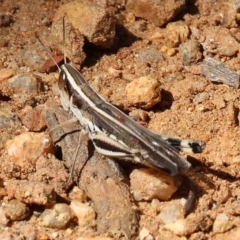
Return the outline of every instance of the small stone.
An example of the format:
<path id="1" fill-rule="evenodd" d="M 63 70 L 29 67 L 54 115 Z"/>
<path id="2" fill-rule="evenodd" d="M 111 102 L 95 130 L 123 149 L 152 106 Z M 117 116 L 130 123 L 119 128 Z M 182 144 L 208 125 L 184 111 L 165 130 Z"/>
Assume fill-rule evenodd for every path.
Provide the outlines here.
<path id="1" fill-rule="evenodd" d="M 32 74 L 28 73 L 22 73 L 24 74 L 19 74 L 9 79 L 8 82 L 9 88 L 11 88 L 13 90 L 14 94 L 19 95 L 18 97 L 24 95 L 28 95 L 33 94 L 38 92 L 38 84 L 37 80 Z"/>
<path id="2" fill-rule="evenodd" d="M 233 223 L 231 222 L 230 221 L 228 216 L 224 213 L 221 213 L 217 215 L 215 220 L 213 224 L 213 232 L 221 233 L 225 232 L 233 227 Z"/>
<path id="3" fill-rule="evenodd" d="M 198 41 L 193 39 L 189 40 L 188 40 L 184 43 L 180 44 L 179 49 L 179 53 L 181 57 L 183 64 L 186 65 L 194 64 L 198 62 L 202 59 L 202 54 L 200 50 L 200 45 Z"/>
<path id="4" fill-rule="evenodd" d="M 204 50 L 205 50 L 205 54 L 206 56 L 208 52 L 212 53 L 213 52 L 217 53 L 221 56 L 232 57 L 238 53 L 240 45 L 238 41 L 234 38 L 230 32 L 230 30 L 221 26 L 211 26 L 213 27 L 208 26 L 210 27 L 204 29 L 201 35 L 206 37 L 205 41 L 201 44 Z"/>
<path id="5" fill-rule="evenodd" d="M 57 238 L 59 235 L 59 233 L 55 232 L 53 232 L 52 235 L 53 238 Z"/>
<path id="6" fill-rule="evenodd" d="M 6 150 L 8 154 L 14 162 L 16 165 L 23 166 L 27 162 L 33 165 L 34 166 L 39 157 L 45 154 L 51 153 L 55 152 L 53 150 L 53 143 L 50 137 L 44 133 L 37 133 L 27 132 L 22 134 L 15 137 L 14 139 L 7 141 L 6 146 Z"/>
<path id="7" fill-rule="evenodd" d="M 53 22 L 51 29 L 51 33 L 53 37 L 52 40 L 52 47 L 59 50 L 61 52 L 66 52 L 67 56 L 70 60 L 72 62 L 77 65 L 81 65 L 84 61 L 86 57 L 86 55 L 83 49 L 85 40 L 84 41 L 84 37 L 80 31 L 70 22 L 71 23 L 66 23 L 65 30 L 65 34 L 66 38 L 65 40 L 65 44 L 63 47 L 62 41 L 63 29 L 62 20 L 58 19 Z M 41 69 L 43 71 L 51 71 L 51 66 L 54 66 L 55 62 L 54 64 L 51 60 L 45 62 Z M 56 57 L 60 60 L 61 56 Z"/>
<path id="8" fill-rule="evenodd" d="M 130 12 L 125 14 L 125 18 L 128 23 L 134 23 L 135 21 L 135 17 L 133 13 Z"/>
<path id="9" fill-rule="evenodd" d="M 166 53 L 168 56 L 174 56 L 177 52 L 175 48 L 169 48 Z"/>
<path id="10" fill-rule="evenodd" d="M 142 121 L 146 122 L 149 118 L 148 113 L 146 111 L 139 109 L 135 109 L 129 113 L 129 116 L 135 120 L 136 121 Z"/>
<path id="11" fill-rule="evenodd" d="M 45 209 L 43 213 L 41 214 L 40 219 L 41 224 L 46 227 L 60 229 L 64 229 L 71 219 L 72 218 L 71 213 L 70 207 L 67 204 L 61 203 L 57 204 L 56 204 L 50 209 Z"/>
<path id="12" fill-rule="evenodd" d="M 144 21 L 140 21 L 142 20 L 135 22 L 134 26 L 133 26 L 136 30 L 144 32 L 142 31 L 145 31 L 147 28 L 147 23 Z"/>
<path id="13" fill-rule="evenodd" d="M 28 107 L 25 107 L 18 115 L 18 116 L 21 120 L 22 124 L 24 124 L 29 130 L 30 131 L 39 131 L 43 130 L 46 126 L 46 123 L 41 114 L 41 112 L 36 109 L 32 109 L 29 105 Z"/>
<path id="14" fill-rule="evenodd" d="M 143 168 L 141 169 L 136 169 L 131 172 L 130 177 L 130 188 L 134 198 L 137 201 L 146 200 L 150 200 L 156 198 L 163 200 L 166 200 L 170 198 L 173 193 L 177 190 L 177 188 L 174 183 L 174 179 L 170 176 L 164 173 L 162 173 L 153 169 L 147 169 Z"/>
<path id="15" fill-rule="evenodd" d="M 38 181 L 18 180 L 8 180 L 10 181 L 6 181 L 6 187 L 7 193 L 9 198 L 15 198 L 24 203 L 31 204 L 33 204 L 45 206 L 51 206 L 55 203 L 56 199 L 56 194 L 53 187 L 49 185 L 46 183 Z"/>
<path id="16" fill-rule="evenodd" d="M 139 233 L 139 236 L 140 240 L 142 240 L 146 239 L 146 236 L 147 238 L 150 234 L 150 231 L 146 228 L 142 228 Z"/>
<path id="17" fill-rule="evenodd" d="M 186 220 L 187 219 L 179 219 L 174 222 L 169 223 L 165 225 L 165 228 L 172 231 L 175 234 L 179 236 L 183 236 L 187 235 L 187 227 L 188 229 L 187 224 L 188 224 Z"/>
<path id="18" fill-rule="evenodd" d="M 152 78 L 149 76 L 145 76 L 134 80 L 127 85 L 126 88 L 126 95 L 128 100 L 130 104 L 131 105 L 139 107 L 146 109 L 149 109 L 161 101 L 161 90 L 160 83 L 156 80 Z"/>
<path id="19" fill-rule="evenodd" d="M 157 26 L 161 26 L 167 23 L 178 14 L 185 4 L 184 0 L 149 0 L 148 1 L 144 0 L 137 0 L 139 1 L 132 0 L 128 0 L 126 6 L 126 10 L 129 12 L 133 13 L 135 16 L 147 19 Z"/>
<path id="20" fill-rule="evenodd" d="M 182 21 L 176 21 L 178 22 L 173 22 L 168 24 L 166 27 L 166 37 L 169 41 L 167 42 L 170 47 L 175 47 L 179 46 L 179 44 L 186 42 L 190 34 L 190 31 L 187 25 Z"/>
<path id="21" fill-rule="evenodd" d="M 165 45 L 164 45 L 160 48 L 160 52 L 166 53 L 167 52 L 169 48 Z"/>
<path id="22" fill-rule="evenodd" d="M 88 197 L 87 198 L 87 194 L 82 190 L 78 187 L 76 186 L 75 185 L 70 193 L 69 191 L 69 195 L 68 193 L 70 199 L 73 200 L 77 200 L 81 202 L 86 202 Z"/>
<path id="23" fill-rule="evenodd" d="M 11 200 L 5 205 L 4 210 L 6 217 L 10 219 L 12 221 L 18 221 L 26 219 L 29 216 L 30 212 L 30 211 L 26 204 L 25 204 L 21 202 L 16 199 L 12 199 L 14 200 Z"/>
<path id="24" fill-rule="evenodd" d="M 159 219 L 165 224 L 168 224 L 175 221 L 179 219 L 184 219 L 184 215 L 182 210 L 182 206 L 178 204 L 174 203 L 172 203 L 163 208 L 161 212 L 157 217 Z"/>
<path id="25" fill-rule="evenodd" d="M 56 21 L 62 22 L 63 15 L 67 15 L 68 17 L 66 20 L 67 22 L 72 24 L 73 28 L 77 30 L 88 39 L 88 41 L 96 46 L 104 48 L 111 48 L 115 34 L 115 24 L 114 17 L 107 11 L 103 8 L 96 4 L 90 1 L 72 1 L 66 4 L 65 4 L 60 7 L 55 15 L 53 22 L 53 27 Z"/>
<path id="26" fill-rule="evenodd" d="M 0 127 L 1 129 L 6 128 L 11 128 L 15 126 L 16 128 L 20 127 L 21 124 L 18 118 L 13 113 L 1 112 L 0 110 Z"/>
<path id="27" fill-rule="evenodd" d="M 0 82 L 4 81 L 10 78 L 15 75 L 15 74 L 14 70 L 10 69 L 1 69 L 0 72 Z"/>
<path id="28" fill-rule="evenodd" d="M 200 92 L 202 93 L 199 93 L 196 95 L 195 96 L 193 99 L 193 102 L 196 103 L 201 103 L 206 100 L 208 100 L 210 96 L 209 93 L 205 92 Z"/>
<path id="29" fill-rule="evenodd" d="M 73 234 L 73 232 L 74 230 L 70 228 L 66 229 L 66 234 L 69 235 Z"/>
<path id="30" fill-rule="evenodd" d="M 164 59 L 161 53 L 155 48 L 151 47 L 152 48 L 146 48 L 142 50 L 139 54 L 139 58 L 142 62 L 147 63 L 157 63 L 163 61 Z"/>
<path id="31" fill-rule="evenodd" d="M 78 220 L 78 225 L 81 227 L 93 226 L 96 224 L 95 219 L 95 213 L 92 207 L 87 203 L 83 203 L 77 200 L 75 200 L 71 202 L 70 207 L 74 215 L 77 216 Z"/>

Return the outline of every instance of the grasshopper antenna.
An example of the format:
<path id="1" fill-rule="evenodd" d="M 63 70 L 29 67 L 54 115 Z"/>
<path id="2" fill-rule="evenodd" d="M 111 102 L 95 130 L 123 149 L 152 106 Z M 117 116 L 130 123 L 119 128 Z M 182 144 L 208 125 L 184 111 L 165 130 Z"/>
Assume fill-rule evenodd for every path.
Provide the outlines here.
<path id="1" fill-rule="evenodd" d="M 48 54 L 53 61 L 57 67 L 59 72 L 61 72 L 61 70 L 58 64 L 52 55 L 50 51 L 44 44 L 39 37 L 36 31 L 35 34 L 35 35 L 38 40 L 43 47 L 44 49 Z"/>
<path id="2" fill-rule="evenodd" d="M 63 16 L 63 50 L 64 60 L 64 64 L 68 63 L 67 62 L 66 57 L 66 37 L 65 39 L 66 33 L 65 18 L 65 16 Z"/>

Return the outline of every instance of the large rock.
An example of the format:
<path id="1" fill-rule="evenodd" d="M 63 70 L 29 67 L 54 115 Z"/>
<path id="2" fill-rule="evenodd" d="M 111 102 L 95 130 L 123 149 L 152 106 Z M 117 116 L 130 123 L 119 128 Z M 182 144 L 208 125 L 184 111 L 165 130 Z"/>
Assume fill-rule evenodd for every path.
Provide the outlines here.
<path id="1" fill-rule="evenodd" d="M 126 8 L 128 12 L 132 12 L 135 16 L 144 18 L 151 21 L 157 26 L 161 26 L 167 23 L 178 14 L 185 4 L 185 0 L 147 0 L 149 1 L 143 0 L 129 0 L 127 3 Z"/>

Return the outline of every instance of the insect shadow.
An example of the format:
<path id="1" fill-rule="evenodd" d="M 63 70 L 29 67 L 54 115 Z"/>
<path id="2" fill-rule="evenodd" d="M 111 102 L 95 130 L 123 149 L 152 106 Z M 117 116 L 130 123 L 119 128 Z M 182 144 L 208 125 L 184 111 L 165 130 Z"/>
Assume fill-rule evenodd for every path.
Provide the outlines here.
<path id="1" fill-rule="evenodd" d="M 233 182 L 239 180 L 239 177 L 233 176 L 227 172 L 220 170 L 213 169 L 208 165 L 191 156 L 188 156 L 187 159 L 192 165 L 192 170 L 191 170 L 184 175 L 182 175 L 182 182 L 181 186 L 176 193 L 173 194 L 172 198 L 175 199 L 173 198 L 179 199 L 179 197 L 184 197 L 188 194 L 189 188 L 194 189 L 195 199 L 198 199 L 204 195 L 208 189 L 217 189 L 218 185 L 214 184 L 213 179 L 212 181 L 211 175 L 217 177 L 222 180 L 225 180 L 229 182 Z M 193 207 L 196 207 L 196 203 L 195 206 L 193 203 Z"/>

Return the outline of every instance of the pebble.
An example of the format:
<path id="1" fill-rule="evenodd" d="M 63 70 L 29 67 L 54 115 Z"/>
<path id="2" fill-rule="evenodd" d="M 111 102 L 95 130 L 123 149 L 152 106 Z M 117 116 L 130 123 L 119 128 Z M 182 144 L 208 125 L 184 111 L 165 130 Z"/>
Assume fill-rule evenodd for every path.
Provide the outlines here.
<path id="1" fill-rule="evenodd" d="M 96 225 L 95 218 L 96 216 L 94 211 L 92 207 L 87 203 L 82 203 L 82 202 L 78 200 L 75 200 L 71 202 L 70 207 L 73 213 L 78 219 L 78 225 L 82 227 L 92 226 Z"/>
<path id="2" fill-rule="evenodd" d="M 3 113 L 0 109 L 0 127 L 1 129 L 6 128 L 10 128 L 14 127 L 16 128 L 20 128 L 21 124 L 19 120 L 16 115 L 15 115 L 12 113 L 6 112 L 8 111 L 4 112 Z"/>
<path id="3" fill-rule="evenodd" d="M 73 234 L 74 230 L 74 229 L 69 228 L 65 230 L 67 231 L 65 232 L 67 236 L 68 235 L 69 235 Z"/>
<path id="4" fill-rule="evenodd" d="M 133 26 L 135 29 L 142 32 L 146 30 L 147 28 L 147 23 L 145 21 L 141 20 L 140 21 L 136 21 Z"/>
<path id="5" fill-rule="evenodd" d="M 173 0 L 147 0 L 149 1 L 141 0 L 136 1 L 134 0 L 128 0 L 126 6 L 127 13 L 128 12 L 132 13 L 137 17 L 139 17 L 144 18 L 151 21 L 151 22 L 157 26 L 161 26 L 167 23 L 176 16 L 185 5 L 185 1 L 183 0 L 177 0 L 179 1 Z"/>
<path id="6" fill-rule="evenodd" d="M 221 213 L 217 215 L 213 224 L 213 232 L 220 233 L 221 233 L 225 232 L 233 227 L 233 223 L 230 220 L 228 216 L 224 213 Z"/>
<path id="7" fill-rule="evenodd" d="M 146 228 L 142 228 L 139 233 L 139 239 L 142 240 L 143 240 L 150 236 L 150 231 Z"/>
<path id="8" fill-rule="evenodd" d="M 67 15 L 68 17 L 65 22 L 71 23 L 74 29 L 77 29 L 81 34 L 87 38 L 87 40 L 96 46 L 103 48 L 109 48 L 112 46 L 115 35 L 115 21 L 113 16 L 106 10 L 93 2 L 87 1 L 72 1 L 68 3 L 61 6 L 60 7 L 54 17 L 53 24 L 54 25 L 56 21 L 62 22 L 62 16 Z"/>
<path id="9" fill-rule="evenodd" d="M 177 22 L 172 22 L 166 25 L 166 32 L 165 36 L 168 41 L 167 43 L 169 47 L 175 47 L 179 46 L 179 44 L 186 42 L 189 37 L 190 33 L 190 31 L 188 25 L 182 21 L 175 21 Z"/>
<path id="10" fill-rule="evenodd" d="M 148 113 L 146 111 L 139 109 L 133 109 L 130 113 L 129 111 L 129 116 L 135 120 L 136 121 L 142 121 L 146 122 L 149 118 Z"/>
<path id="11" fill-rule="evenodd" d="M 182 61 L 184 65 L 196 64 L 198 62 L 202 59 L 202 54 L 200 50 L 200 45 L 198 41 L 193 39 L 189 39 L 191 40 L 188 40 L 184 43 L 180 44 L 179 49 L 179 53 Z"/>
<path id="12" fill-rule="evenodd" d="M 67 224 L 68 224 L 72 217 L 70 208 L 67 204 L 61 203 L 57 203 L 59 204 L 55 204 L 51 209 L 45 209 L 44 211 L 39 218 L 42 225 L 46 227 L 52 228 L 61 229 L 65 228 Z"/>
<path id="13" fill-rule="evenodd" d="M 27 105 L 18 115 L 23 125 L 24 125 L 29 129 L 27 130 L 37 132 L 42 130 L 46 127 L 46 123 L 43 117 L 42 116 L 40 111 L 36 109 L 32 109 L 32 107 L 28 106 Z"/>
<path id="14" fill-rule="evenodd" d="M 55 238 L 59 237 L 59 233 L 55 232 L 53 232 L 52 235 L 53 238 Z"/>
<path id="15" fill-rule="evenodd" d="M 78 187 L 76 186 L 74 186 L 72 190 L 68 193 L 70 200 L 77 200 L 83 202 L 87 201 L 88 198 L 86 193 Z"/>
<path id="16" fill-rule="evenodd" d="M 163 61 L 164 59 L 161 53 L 155 48 L 151 47 L 152 48 L 146 48 L 142 50 L 139 54 L 139 56 L 138 56 L 141 61 L 145 63 L 157 63 Z"/>
<path id="17" fill-rule="evenodd" d="M 8 196 L 8 198 L 15 198 L 24 203 L 31 204 L 33 204 L 45 206 L 51 206 L 55 203 L 56 199 L 56 194 L 53 187 L 46 183 L 38 181 L 18 180 L 8 180 L 10 181 L 6 181 L 6 186 L 5 186 Z"/>
<path id="18" fill-rule="evenodd" d="M 213 52 L 217 53 L 221 56 L 231 57 L 235 55 L 235 54 L 239 52 L 240 45 L 238 41 L 233 37 L 229 29 L 221 27 L 222 26 L 214 26 L 206 28 L 202 33 L 203 34 L 201 35 L 206 37 L 205 42 L 201 43 L 206 53 L 205 54 L 209 52 Z"/>
<path id="19" fill-rule="evenodd" d="M 206 1 L 196 1 L 194 4 L 198 10 L 198 13 L 203 16 L 206 16 L 209 22 L 214 22 L 219 25 L 223 26 L 227 28 L 236 27 L 237 29 L 238 25 L 238 18 L 239 0 L 231 1 L 216 1 L 213 5 L 212 2 Z M 218 13 L 221 12 L 221 14 Z"/>
<path id="20" fill-rule="evenodd" d="M 164 207 L 160 213 L 157 217 L 157 219 L 161 220 L 164 224 L 168 224 L 175 221 L 179 219 L 184 219 L 184 215 L 182 210 L 182 206 L 179 204 L 175 203 L 171 203 Z"/>
<path id="21" fill-rule="evenodd" d="M 169 199 L 172 195 L 177 189 L 177 188 L 174 183 L 174 179 L 170 176 L 164 173 L 159 173 L 161 172 L 151 169 L 147 169 L 143 168 L 141 169 L 136 169 L 131 172 L 130 177 L 130 189 L 132 193 L 135 200 L 137 201 L 146 200 L 150 200 L 156 198 L 163 200 L 165 200 Z"/>
<path id="22" fill-rule="evenodd" d="M 36 78 L 30 73 L 22 73 L 24 74 L 19 74 L 9 79 L 8 78 L 8 82 L 9 88 L 13 90 L 14 94 L 18 95 L 18 97 L 22 97 L 24 95 L 28 95 L 33 94 L 38 92 L 38 83 Z"/>
<path id="23" fill-rule="evenodd" d="M 126 89 L 126 95 L 128 102 L 129 100 L 130 105 L 136 106 L 145 109 L 149 109 L 161 101 L 161 90 L 160 83 L 156 80 L 152 78 L 149 76 L 145 76 L 134 80 L 127 84 Z"/>
<path id="24" fill-rule="evenodd" d="M 64 47 L 62 43 L 63 27 L 62 22 L 63 21 L 58 18 L 53 22 L 51 29 L 51 35 L 55 37 L 53 38 L 52 39 L 52 44 L 51 44 L 54 49 L 58 49 L 61 52 L 66 52 L 68 57 L 70 61 L 77 65 L 81 66 L 81 65 L 84 61 L 86 57 L 86 55 L 83 49 L 85 40 L 84 41 L 84 37 L 82 34 L 73 23 L 71 24 L 66 23 L 65 30 L 66 40 L 65 38 L 65 43 Z M 41 70 L 46 71 L 51 71 L 51 65 L 55 66 L 54 65 L 49 59 L 42 67 Z M 67 18 L 66 22 L 71 21 L 69 20 L 72 20 Z"/>
<path id="25" fill-rule="evenodd" d="M 239 73 L 238 73 L 232 69 L 231 69 L 224 64 L 210 57 L 206 57 L 202 63 L 201 66 L 201 70 L 202 74 L 206 77 L 207 80 L 214 82 L 220 82 L 236 88 L 239 88 L 240 82 L 240 77 Z"/>
<path id="26" fill-rule="evenodd" d="M 202 93 L 199 93 L 196 95 L 195 96 L 193 99 L 193 102 L 196 103 L 202 103 L 204 101 L 209 99 L 210 97 L 209 93 L 205 92 L 200 92 Z"/>
<path id="27" fill-rule="evenodd" d="M 53 143 L 51 139 L 47 134 L 43 133 L 26 132 L 19 135 L 8 141 L 7 140 L 6 146 L 6 150 L 8 155 L 9 155 L 16 165 L 23 166 L 27 162 L 32 165 L 34 166 L 39 157 L 46 154 L 54 152 L 53 147 Z"/>
<path id="28" fill-rule="evenodd" d="M 188 231 L 187 233 L 188 226 L 187 226 L 188 224 L 186 220 L 187 219 L 179 219 L 174 222 L 169 223 L 165 225 L 165 228 L 172 231 L 175 234 L 179 236 L 183 236 L 187 235 Z"/>
<path id="29" fill-rule="evenodd" d="M 28 207 L 25 203 L 23 203 L 16 199 L 12 199 L 5 205 L 4 210 L 6 217 L 12 221 L 18 221 L 26 219 L 30 214 L 30 211 Z"/>
<path id="30" fill-rule="evenodd" d="M 0 72 L 0 82 L 4 81 L 10 78 L 15 75 L 15 74 L 14 70 L 10 69 L 1 69 Z"/>

